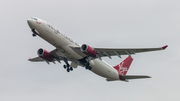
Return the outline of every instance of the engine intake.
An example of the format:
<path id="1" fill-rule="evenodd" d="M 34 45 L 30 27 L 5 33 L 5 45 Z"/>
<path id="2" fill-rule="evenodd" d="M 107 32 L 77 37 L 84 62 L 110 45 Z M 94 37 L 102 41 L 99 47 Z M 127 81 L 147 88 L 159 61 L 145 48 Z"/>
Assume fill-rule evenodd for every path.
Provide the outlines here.
<path id="1" fill-rule="evenodd" d="M 44 49 L 40 48 L 37 53 L 39 54 L 37 55 L 45 60 L 49 61 L 49 62 L 53 61 L 53 58 L 49 52 Z"/>
<path id="2" fill-rule="evenodd" d="M 81 47 L 81 51 L 85 54 L 87 55 L 95 58 L 97 55 L 96 51 L 91 47 L 89 45 L 83 44 Z"/>

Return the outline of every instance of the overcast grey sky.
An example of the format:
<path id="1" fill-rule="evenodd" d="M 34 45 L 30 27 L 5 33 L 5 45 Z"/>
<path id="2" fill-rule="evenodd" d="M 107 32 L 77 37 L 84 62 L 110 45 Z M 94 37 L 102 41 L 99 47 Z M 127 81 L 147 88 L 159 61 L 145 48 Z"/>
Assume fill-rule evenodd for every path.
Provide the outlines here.
<path id="1" fill-rule="evenodd" d="M 179 73 L 180 69 L 180 17 L 180 0 L 111 0 L 107 1 L 103 0 L 26 0 L 0 0 L 0 45 L 1 49 L 0 66 L 0 101 L 76 101 L 156 101 L 179 101 L 180 87 Z M 167 44 L 170 47 L 163 51 L 144 53 L 133 55 L 134 60 L 127 74 L 141 75 L 148 75 L 152 77 L 151 79 L 132 80 L 129 82 L 122 82 L 118 81 L 114 82 L 108 82 L 103 78 L 81 67 L 79 67 L 72 72 L 68 73 L 63 68 L 64 63 L 47 65 L 46 63 L 33 63 L 26 60 L 30 57 L 36 57 L 38 48 L 44 48 L 49 51 L 55 48 L 39 37 L 32 37 L 32 33 L 27 23 L 27 19 L 31 17 L 37 17 L 45 20 L 58 29 L 77 42 L 81 44 L 85 43 L 93 47 L 131 48 L 150 47 L 160 47 Z M 117 56 L 112 59 L 104 58 L 105 61 L 114 66 L 128 56 L 123 56 L 120 60 Z"/>

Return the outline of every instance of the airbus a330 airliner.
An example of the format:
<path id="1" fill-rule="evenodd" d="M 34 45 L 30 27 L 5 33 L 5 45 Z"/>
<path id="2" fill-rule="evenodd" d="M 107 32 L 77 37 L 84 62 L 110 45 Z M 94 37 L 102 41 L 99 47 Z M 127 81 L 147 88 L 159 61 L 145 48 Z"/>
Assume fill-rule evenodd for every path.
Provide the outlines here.
<path id="1" fill-rule="evenodd" d="M 168 47 L 167 45 L 162 47 L 156 48 L 137 48 L 133 49 L 119 48 L 95 48 L 90 46 L 86 44 L 80 45 L 73 40 L 68 37 L 64 34 L 51 25 L 45 21 L 41 19 L 34 17 L 32 17 L 27 20 L 29 27 L 30 27 L 34 37 L 37 36 L 41 37 L 55 47 L 57 48 L 49 52 L 46 50 L 41 48 L 37 51 L 38 57 L 28 59 L 33 62 L 39 62 L 44 61 L 48 63 L 58 61 L 60 64 L 62 60 L 63 62 L 64 60 L 65 64 L 63 67 L 67 70 L 67 72 L 73 71 L 73 68 L 77 68 L 79 66 L 85 67 L 86 69 L 91 71 L 100 76 L 104 77 L 108 81 L 117 81 L 115 80 L 127 81 L 130 79 L 150 78 L 149 76 L 141 75 L 126 75 L 127 72 L 133 60 L 133 59 L 130 54 L 134 54 L 136 53 L 152 51 L 163 50 L 167 48 Z M 117 56 L 121 58 L 121 55 L 128 55 L 128 57 L 119 64 L 115 66 L 112 66 L 108 64 L 104 61 L 103 62 L 102 57 L 109 57 L 111 60 L 111 56 Z M 69 64 L 69 61 L 71 61 L 71 64 Z"/>

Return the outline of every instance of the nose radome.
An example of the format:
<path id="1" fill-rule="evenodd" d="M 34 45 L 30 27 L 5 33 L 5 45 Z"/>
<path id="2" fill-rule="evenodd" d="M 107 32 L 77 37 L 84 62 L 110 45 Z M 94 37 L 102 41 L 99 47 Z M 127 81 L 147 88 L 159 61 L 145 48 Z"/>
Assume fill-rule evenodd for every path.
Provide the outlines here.
<path id="1" fill-rule="evenodd" d="M 33 20 L 29 18 L 27 21 L 28 24 L 31 29 L 33 29 L 33 25 L 34 21 Z"/>

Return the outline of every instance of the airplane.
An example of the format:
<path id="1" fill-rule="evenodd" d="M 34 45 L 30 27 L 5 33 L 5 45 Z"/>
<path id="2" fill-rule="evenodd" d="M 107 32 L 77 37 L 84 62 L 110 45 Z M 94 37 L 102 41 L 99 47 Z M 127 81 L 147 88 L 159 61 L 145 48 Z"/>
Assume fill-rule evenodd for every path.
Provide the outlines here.
<path id="1" fill-rule="evenodd" d="M 64 61 L 65 63 L 66 64 L 62 66 L 67 70 L 67 72 L 73 71 L 73 68 L 77 68 L 79 66 L 85 67 L 85 69 L 89 70 L 102 77 L 106 78 L 107 81 L 124 81 L 128 82 L 128 80 L 132 79 L 151 78 L 150 76 L 142 75 L 126 75 L 131 64 L 133 60 L 131 56 L 132 54 L 144 52 L 155 51 L 167 49 L 168 45 L 162 47 L 154 48 L 98 48 L 92 47 L 86 44 L 80 45 L 70 38 L 45 21 L 36 17 L 32 17 L 27 20 L 27 22 L 33 34 L 32 35 L 33 37 L 38 36 L 42 38 L 49 43 L 55 47 L 57 48 L 51 51 L 50 52 L 42 48 L 41 48 L 37 51 L 38 57 L 32 58 L 27 59 L 32 62 L 46 62 L 50 65 L 50 62 L 55 63 L 55 61 L 59 62 Z M 112 60 L 112 56 L 117 56 L 121 59 L 121 55 L 128 55 L 128 57 L 119 64 L 115 66 L 112 66 L 102 60 L 102 57 L 108 57 Z M 71 61 L 71 64 L 69 64 L 69 61 Z"/>

